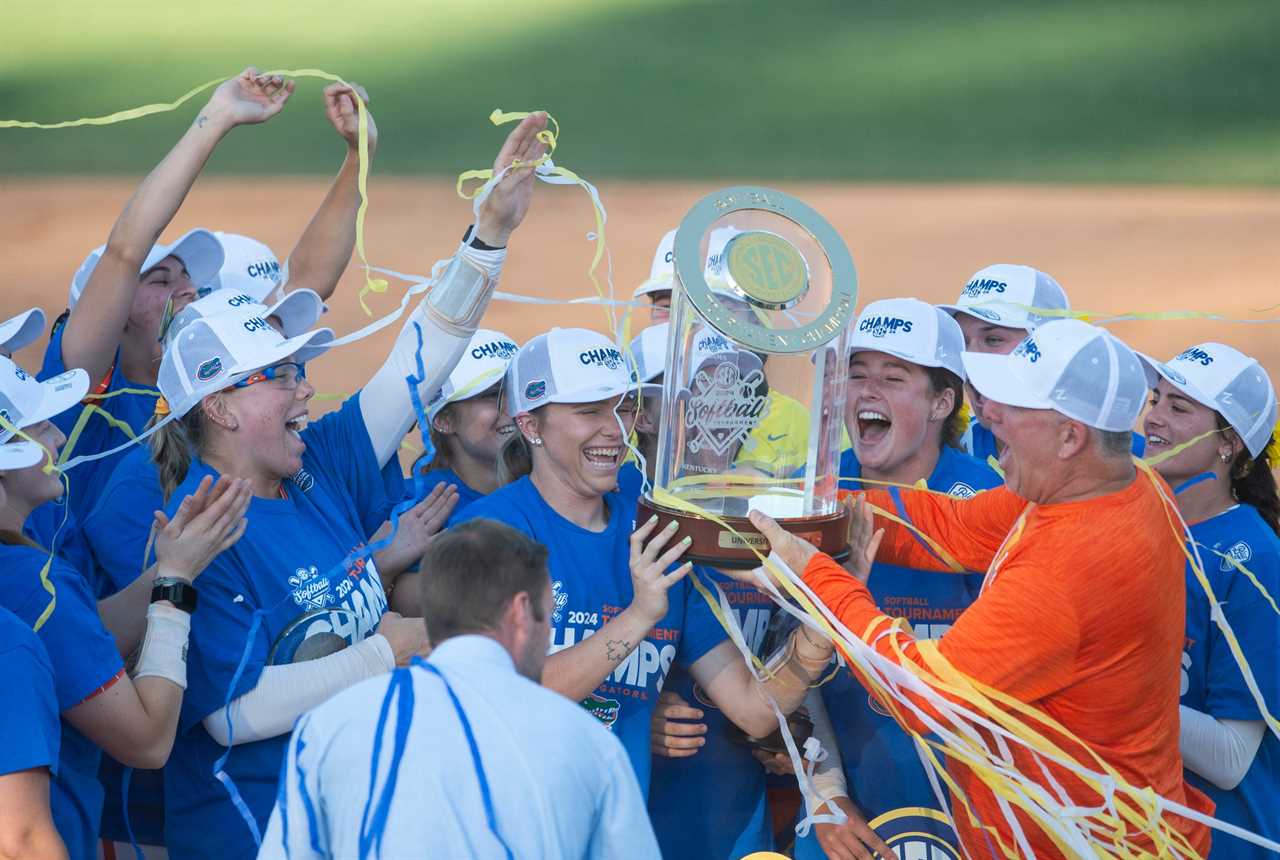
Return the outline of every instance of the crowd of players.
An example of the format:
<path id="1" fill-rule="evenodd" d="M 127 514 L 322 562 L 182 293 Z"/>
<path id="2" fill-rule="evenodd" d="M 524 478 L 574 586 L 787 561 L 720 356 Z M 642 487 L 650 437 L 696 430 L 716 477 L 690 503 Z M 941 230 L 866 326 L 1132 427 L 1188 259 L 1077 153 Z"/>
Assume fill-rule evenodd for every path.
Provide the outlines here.
<path id="1" fill-rule="evenodd" d="M 312 423 L 306 363 L 335 345 L 321 314 L 352 254 L 358 201 L 356 93 L 343 84 L 324 90 L 325 113 L 348 147 L 339 175 L 284 266 L 256 240 L 195 229 L 167 245 L 158 242 L 217 143 L 235 127 L 271 120 L 291 97 L 292 82 L 250 71 L 221 85 L 73 277 L 67 311 L 54 322 L 38 373 L 0 357 L 0 547 L 8 584 L 0 593 L 0 640 L 11 680 L 0 747 L 0 856 L 90 858 L 135 850 L 177 857 L 736 857 L 773 848 L 806 858 L 1073 855 L 956 766 L 963 804 L 930 776 L 906 727 L 928 734 L 901 705 L 878 698 L 821 633 L 788 619 L 748 575 L 686 563 L 674 522 L 636 522 L 636 504 L 656 459 L 673 274 L 669 233 L 637 293 L 652 324 L 625 346 L 589 329 L 555 328 L 522 344 L 479 324 L 530 201 L 545 114 L 523 120 L 497 154 L 494 186 L 430 295 L 410 311 L 390 353 L 358 393 Z M 1054 718 L 1083 764 L 1095 754 L 1130 783 L 1263 836 L 1280 839 L 1280 741 L 1265 717 L 1279 702 L 1280 501 L 1272 471 L 1275 390 L 1259 362 L 1222 343 L 1198 343 L 1165 362 L 1138 355 L 1105 330 L 1068 318 L 1069 299 L 1053 277 L 1028 266 L 998 264 L 968 278 L 951 306 L 904 298 L 869 303 L 851 329 L 842 482 L 881 509 L 896 512 L 939 546 L 857 504 L 853 559 L 843 567 L 755 514 L 776 552 L 847 625 L 891 660 L 927 667 L 930 647 L 967 675 Z M 788 478 L 808 445 L 808 407 L 768 387 L 766 410 L 722 466 Z M 797 781 L 777 734 L 779 712 L 815 741 L 811 777 L 819 823 L 791 842 L 768 799 Z M 1192 856 L 1266 856 L 1264 850 L 1173 814 L 1166 818 Z M 770 670 L 755 676 L 694 582 L 723 592 L 746 645 Z M 45 315 L 34 308 L 0 325 L 0 353 L 46 338 Z M 697 361 L 742 364 L 756 357 L 712 336 Z M 422 413 L 428 453 L 404 469 L 399 451 Z M 1044 777 L 1081 808 L 1098 799 L 1063 770 Z M 1202 558 L 1208 591 L 1187 561 L 1171 498 Z M 60 473 L 59 454 L 89 458 Z M 1145 455 L 1158 477 L 1134 467 Z"/>

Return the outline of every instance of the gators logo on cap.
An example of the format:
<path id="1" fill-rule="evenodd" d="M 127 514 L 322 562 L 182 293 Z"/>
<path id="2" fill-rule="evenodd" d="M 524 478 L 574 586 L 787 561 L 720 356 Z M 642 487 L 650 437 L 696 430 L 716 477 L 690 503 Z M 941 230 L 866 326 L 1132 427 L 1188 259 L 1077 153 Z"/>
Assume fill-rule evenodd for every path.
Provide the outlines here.
<path id="1" fill-rule="evenodd" d="M 526 400 L 536 400 L 542 398 L 546 393 L 546 380 L 533 380 L 527 384 L 524 393 Z"/>
<path id="2" fill-rule="evenodd" d="M 196 378 L 200 381 L 208 381 L 218 376 L 223 370 L 221 359 L 217 356 L 200 364 L 196 372 Z"/>

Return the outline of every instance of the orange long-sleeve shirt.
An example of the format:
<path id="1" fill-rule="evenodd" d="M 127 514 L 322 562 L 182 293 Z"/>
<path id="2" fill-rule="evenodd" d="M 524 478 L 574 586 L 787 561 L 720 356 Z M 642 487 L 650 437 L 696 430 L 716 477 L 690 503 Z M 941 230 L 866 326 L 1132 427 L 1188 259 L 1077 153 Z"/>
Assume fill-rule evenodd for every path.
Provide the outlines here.
<path id="1" fill-rule="evenodd" d="M 902 492 L 907 518 L 967 569 L 988 571 L 983 591 L 938 643 L 939 652 L 965 676 L 1035 707 L 1062 724 L 1134 786 L 1153 788 L 1158 794 L 1198 810 L 1212 811 L 1211 801 L 1184 781 L 1179 746 L 1179 668 L 1184 635 L 1184 558 L 1155 485 L 1140 474 L 1125 490 L 1083 501 L 1035 506 L 1000 487 L 964 500 L 927 492 Z M 853 633 L 864 636 L 882 655 L 896 660 L 892 638 L 908 659 L 924 664 L 908 630 L 883 635 L 891 620 L 879 611 L 869 591 L 828 557 L 818 553 L 805 570 L 804 580 Z M 876 523 L 886 529 L 878 560 L 916 568 L 947 570 L 906 528 L 883 519 Z M 1007 846 L 1015 844 L 994 797 L 965 766 L 952 764 L 952 773 L 982 820 Z M 970 857 L 991 857 L 991 842 L 957 810 L 957 828 Z M 1051 763 L 1050 772 L 1080 806 L 1098 803 L 1097 795 L 1067 771 Z M 1038 858 L 1063 856 L 1049 837 L 1019 813 L 1023 828 Z M 1210 842 L 1208 828 L 1177 816 L 1170 820 L 1204 856 Z M 1098 769 L 1084 750 L 1047 733 L 1083 765 Z M 1041 773 L 1028 752 L 1015 750 L 1021 773 Z M 888 493 L 872 491 L 867 498 L 881 508 L 893 509 Z"/>

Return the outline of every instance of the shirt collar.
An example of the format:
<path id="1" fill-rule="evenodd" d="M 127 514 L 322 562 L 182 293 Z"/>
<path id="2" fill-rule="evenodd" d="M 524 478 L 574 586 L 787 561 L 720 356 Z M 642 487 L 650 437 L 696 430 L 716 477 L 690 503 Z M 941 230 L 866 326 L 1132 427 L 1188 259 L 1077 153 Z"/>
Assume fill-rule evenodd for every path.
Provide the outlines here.
<path id="1" fill-rule="evenodd" d="M 480 664 L 510 672 L 515 672 L 514 663 L 509 653 L 501 643 L 489 636 L 478 634 L 466 634 L 449 638 L 434 648 L 427 661 L 441 668 L 458 668 Z"/>

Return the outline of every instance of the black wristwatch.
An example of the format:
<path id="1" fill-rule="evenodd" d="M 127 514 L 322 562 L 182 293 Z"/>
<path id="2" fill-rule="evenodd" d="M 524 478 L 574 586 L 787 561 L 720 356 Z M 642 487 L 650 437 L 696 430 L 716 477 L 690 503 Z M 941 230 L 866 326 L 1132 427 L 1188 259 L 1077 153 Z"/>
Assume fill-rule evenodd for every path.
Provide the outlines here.
<path id="1" fill-rule="evenodd" d="M 170 602 L 177 608 L 189 614 L 193 613 L 197 605 L 197 593 L 193 584 L 185 580 L 173 577 L 159 577 L 154 580 L 151 595 L 151 603 L 166 600 Z"/>
<path id="2" fill-rule="evenodd" d="M 462 240 L 464 244 L 474 249 L 482 251 L 494 251 L 501 250 L 504 248 L 485 244 L 476 234 L 475 226 L 471 225 L 467 229 Z"/>

